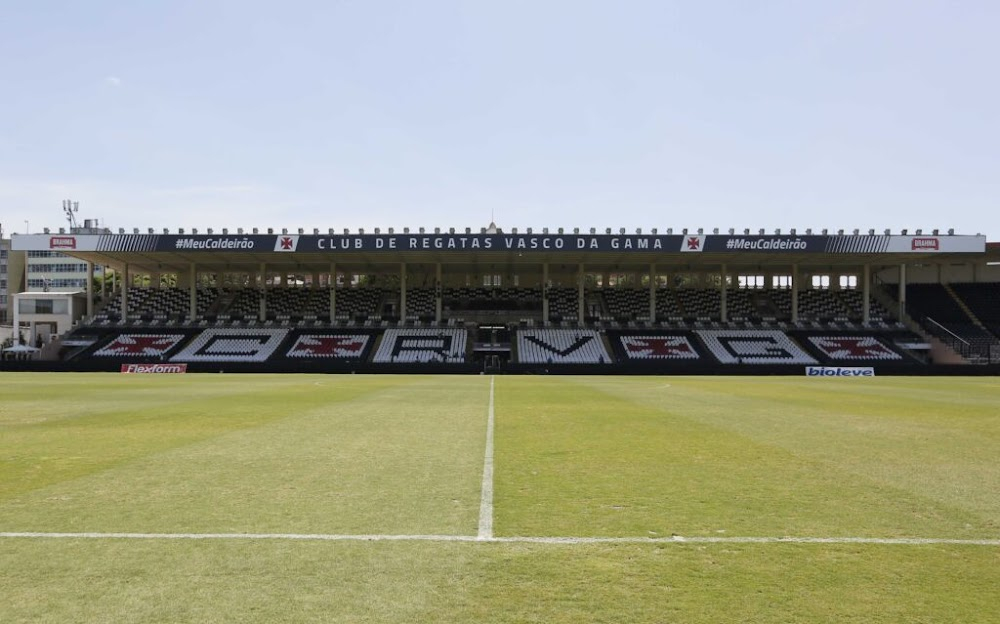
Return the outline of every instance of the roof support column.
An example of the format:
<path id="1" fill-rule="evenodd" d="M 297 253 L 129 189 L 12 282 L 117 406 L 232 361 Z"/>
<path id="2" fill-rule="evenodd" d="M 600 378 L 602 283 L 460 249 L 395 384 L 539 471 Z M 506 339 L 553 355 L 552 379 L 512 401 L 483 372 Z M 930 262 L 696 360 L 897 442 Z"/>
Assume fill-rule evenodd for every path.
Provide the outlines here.
<path id="1" fill-rule="evenodd" d="M 407 279 L 406 262 L 400 262 L 400 304 L 399 315 L 401 321 L 405 321 L 407 310 L 406 299 Z"/>
<path id="2" fill-rule="evenodd" d="M 328 283 L 329 291 L 329 308 L 330 324 L 334 322 L 336 315 L 336 293 L 337 279 L 336 264 L 331 262 L 330 267 Z"/>
<path id="3" fill-rule="evenodd" d="M 195 320 L 197 312 L 197 277 L 196 264 L 191 262 L 189 269 L 189 282 L 188 286 L 189 290 L 189 319 L 192 324 Z"/>
<path id="4" fill-rule="evenodd" d="M 792 265 L 791 286 L 791 319 L 793 323 L 798 322 L 799 318 L 798 311 L 798 299 L 799 275 L 797 263 Z"/>
<path id="5" fill-rule="evenodd" d="M 650 264 L 649 271 L 649 316 L 650 322 L 656 322 L 656 264 Z"/>
<path id="6" fill-rule="evenodd" d="M 720 307 L 721 321 L 724 323 L 728 322 L 727 297 L 727 265 L 723 263 L 721 267 L 720 280 Z"/>
<path id="7" fill-rule="evenodd" d="M 259 270 L 260 288 L 260 293 L 258 311 L 258 320 L 263 323 L 266 319 L 266 307 L 267 279 L 266 264 L 261 262 Z"/>
<path id="8" fill-rule="evenodd" d="M 584 288 L 584 264 L 580 262 L 578 269 L 578 323 L 582 325 L 584 322 L 585 303 Z"/>
<path id="9" fill-rule="evenodd" d="M 442 266 L 440 262 L 437 262 L 435 269 L 435 321 L 438 325 L 442 323 L 443 294 L 442 275 Z"/>
<path id="10" fill-rule="evenodd" d="M 899 267 L 899 278 L 898 291 L 899 307 L 897 317 L 899 319 L 903 319 L 906 311 L 906 267 L 905 263 L 901 263 Z"/>
<path id="11" fill-rule="evenodd" d="M 88 261 L 86 264 L 87 269 L 86 288 L 86 314 L 88 318 L 92 317 L 94 313 L 94 290 L 93 286 L 94 276 L 94 267 L 93 263 Z"/>
<path id="12" fill-rule="evenodd" d="M 542 318 L 543 324 L 547 324 L 549 321 L 549 303 L 548 296 L 549 286 L 548 263 L 543 263 L 542 268 Z"/>
<path id="13" fill-rule="evenodd" d="M 122 271 L 123 275 L 121 293 L 121 323 L 124 324 L 127 322 L 128 312 L 127 300 L 128 286 L 129 279 L 128 278 L 128 264 L 124 262 Z"/>
<path id="14" fill-rule="evenodd" d="M 865 263 L 863 267 L 862 280 L 862 321 L 866 326 L 870 321 L 870 295 L 871 269 L 870 264 Z"/>

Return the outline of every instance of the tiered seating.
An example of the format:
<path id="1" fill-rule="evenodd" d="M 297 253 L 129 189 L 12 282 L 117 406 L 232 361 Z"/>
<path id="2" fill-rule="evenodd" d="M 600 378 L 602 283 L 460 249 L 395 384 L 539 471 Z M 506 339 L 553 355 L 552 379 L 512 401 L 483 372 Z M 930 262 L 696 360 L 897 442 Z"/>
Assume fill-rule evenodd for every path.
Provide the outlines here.
<path id="1" fill-rule="evenodd" d="M 131 288 L 127 293 L 128 321 L 163 321 L 187 317 L 190 306 L 190 294 L 187 289 L 173 288 Z M 100 324 L 121 320 L 121 306 L 120 297 L 112 296 L 94 318 L 94 323 Z M 198 315 L 203 315 L 219 296 L 219 290 L 215 288 L 201 288 L 196 290 L 196 310 Z"/>
<path id="2" fill-rule="evenodd" d="M 976 324 L 942 284 L 909 284 L 907 288 L 907 311 L 915 318 L 920 321 L 924 328 L 957 350 L 964 356 L 977 361 L 990 359 L 1000 348 L 995 336 L 984 328 Z"/>
<path id="3" fill-rule="evenodd" d="M 117 358 L 125 360 L 146 359 L 161 359 L 165 357 L 187 336 L 183 333 L 179 332 L 162 333 L 121 333 L 112 335 L 110 340 L 92 353 L 92 357 L 107 358 Z"/>
<path id="4" fill-rule="evenodd" d="M 753 297 L 753 291 L 745 289 L 727 289 L 727 317 L 730 319 L 743 319 L 747 320 L 759 317 Z M 721 298 L 720 300 L 720 311 L 721 309 Z"/>
<path id="5" fill-rule="evenodd" d="M 673 289 L 661 288 L 656 289 L 656 315 L 658 320 L 682 319 L 684 315 Z"/>
<path id="6" fill-rule="evenodd" d="M 522 363 L 539 364 L 599 364 L 612 362 L 599 335 L 595 330 L 579 329 L 540 329 L 521 329 L 517 331 L 518 360 Z"/>
<path id="7" fill-rule="evenodd" d="M 200 334 L 183 349 L 171 358 L 171 361 L 182 362 L 263 362 L 272 355 L 288 333 L 288 329 L 256 328 L 210 328 Z"/>
<path id="8" fill-rule="evenodd" d="M 962 299 L 972 312 L 995 336 L 1000 337 L 1000 283 L 956 283 L 951 285 L 956 294 Z"/>
<path id="9" fill-rule="evenodd" d="M 306 333 L 298 335 L 292 345 L 285 354 L 286 358 L 315 360 L 321 359 L 362 361 L 365 357 L 367 348 L 372 340 L 372 336 L 366 333 L 342 333 Z"/>
<path id="10" fill-rule="evenodd" d="M 549 309 L 550 318 L 555 320 L 560 318 L 569 320 L 578 318 L 579 304 L 579 290 L 571 288 L 553 288 L 548 291 Z"/>
<path id="11" fill-rule="evenodd" d="M 660 334 L 644 333 L 642 334 L 621 334 L 616 337 L 621 345 L 619 352 L 628 360 L 696 360 L 701 357 L 687 336 L 682 334 Z"/>
<path id="12" fill-rule="evenodd" d="M 815 364 L 816 360 L 809 355 L 783 332 L 776 330 L 699 330 L 695 332 L 703 341 L 717 360 L 725 364 Z"/>
<path id="13" fill-rule="evenodd" d="M 463 328 L 398 328 L 385 330 L 372 362 L 380 363 L 463 363 L 466 359 L 467 331 Z"/>
<path id="14" fill-rule="evenodd" d="M 649 289 L 608 288 L 600 291 L 609 315 L 620 322 L 649 316 Z"/>
<path id="15" fill-rule="evenodd" d="M 719 320 L 721 313 L 721 296 L 718 289 L 678 289 L 673 291 L 682 311 L 682 317 L 701 320 Z"/>
<path id="16" fill-rule="evenodd" d="M 828 359 L 841 362 L 860 361 L 866 362 L 877 361 L 902 360 L 902 356 L 893 350 L 875 336 L 843 335 L 825 335 L 821 336 L 808 336 L 807 340 Z"/>
<path id="17" fill-rule="evenodd" d="M 445 288 L 442 293 L 444 308 L 452 312 L 473 311 L 536 311 L 541 310 L 541 290 L 537 288 L 509 288 L 461 287 L 459 288 Z"/>
<path id="18" fill-rule="evenodd" d="M 863 319 L 863 293 L 859 290 L 841 290 L 838 294 L 849 313 L 849 317 L 852 321 L 859 322 Z M 887 310 L 880 302 L 870 297 L 869 304 L 869 314 L 871 322 L 890 321 L 894 319 L 894 315 Z"/>
<path id="19" fill-rule="evenodd" d="M 434 289 L 430 288 L 412 288 L 407 290 L 406 305 L 408 317 L 433 317 L 436 311 L 435 306 L 435 296 Z"/>
<path id="20" fill-rule="evenodd" d="M 344 319 L 374 316 L 379 313 L 384 294 L 381 289 L 373 288 L 338 288 L 336 292 L 336 314 L 338 318 Z"/>

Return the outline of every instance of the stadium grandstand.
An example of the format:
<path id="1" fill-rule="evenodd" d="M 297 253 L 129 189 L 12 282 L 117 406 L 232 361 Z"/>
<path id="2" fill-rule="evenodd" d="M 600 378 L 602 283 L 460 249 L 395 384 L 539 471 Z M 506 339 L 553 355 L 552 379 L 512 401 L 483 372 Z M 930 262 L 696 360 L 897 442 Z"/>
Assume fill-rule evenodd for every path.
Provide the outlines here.
<path id="1" fill-rule="evenodd" d="M 869 367 L 882 373 L 995 372 L 1000 359 L 1000 244 L 952 232 L 766 232 L 578 230 L 504 231 L 493 224 L 476 232 L 434 229 L 356 231 L 139 231 L 75 230 L 13 236 L 12 251 L 58 251 L 87 265 L 87 288 L 72 293 L 17 293 L 13 323 L 43 345 L 35 357 L 3 362 L 4 367 L 55 370 L 117 370 L 135 364 L 178 364 L 191 371 L 430 372 L 549 372 L 726 374 L 801 373 L 802 366 Z"/>

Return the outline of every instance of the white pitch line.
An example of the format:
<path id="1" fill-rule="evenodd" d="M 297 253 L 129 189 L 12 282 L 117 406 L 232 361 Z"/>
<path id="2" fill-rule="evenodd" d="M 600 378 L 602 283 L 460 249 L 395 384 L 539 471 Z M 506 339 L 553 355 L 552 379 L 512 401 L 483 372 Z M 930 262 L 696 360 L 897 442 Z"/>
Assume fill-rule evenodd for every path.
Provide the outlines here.
<path id="1" fill-rule="evenodd" d="M 495 376 L 491 376 L 488 413 L 486 444 L 481 491 L 481 501 L 477 539 L 482 540 L 489 540 L 493 538 L 493 473 L 494 451 L 494 390 Z"/>
<path id="2" fill-rule="evenodd" d="M 0 532 L 0 538 L 69 539 L 195 540 L 375 541 L 477 542 L 542 544 L 559 545 L 604 544 L 828 544 L 836 545 L 857 544 L 886 545 L 937 545 L 1000 546 L 1000 539 L 907 538 L 849 537 L 740 537 L 676 536 L 658 538 L 636 537 L 528 537 L 524 536 L 502 537 L 485 537 L 466 535 L 347 534 L 241 533 L 164 533 L 92 532 Z"/>

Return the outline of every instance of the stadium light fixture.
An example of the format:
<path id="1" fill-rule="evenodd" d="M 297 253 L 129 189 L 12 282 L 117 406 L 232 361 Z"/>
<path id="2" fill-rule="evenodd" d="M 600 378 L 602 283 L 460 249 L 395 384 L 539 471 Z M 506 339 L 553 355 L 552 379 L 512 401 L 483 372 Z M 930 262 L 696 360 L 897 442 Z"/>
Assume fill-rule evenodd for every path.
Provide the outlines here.
<path id="1" fill-rule="evenodd" d="M 148 228 L 148 234 L 152 234 L 154 233 L 154 229 L 152 228 Z"/>
<path id="2" fill-rule="evenodd" d="M 875 235 L 875 230 L 872 228 L 868 230 L 868 234 L 871 235 Z"/>
<path id="3" fill-rule="evenodd" d="M 825 236 L 826 235 L 828 234 L 828 229 L 826 228 L 824 228 L 821 230 L 821 234 Z"/>
<path id="4" fill-rule="evenodd" d="M 948 231 L 947 230 L 949 236 L 952 235 L 954 235 L 954 230 L 953 228 L 949 228 Z"/>
<path id="5" fill-rule="evenodd" d="M 313 231 L 313 235 L 319 235 L 319 228 L 314 228 Z"/>
<path id="6" fill-rule="evenodd" d="M 796 230 L 795 228 L 791 228 L 790 231 L 790 235 L 796 235 Z"/>
<path id="7" fill-rule="evenodd" d="M 192 235 L 197 235 L 198 233 L 198 232 L 197 228 L 191 228 L 193 229 L 191 231 Z"/>
<path id="8" fill-rule="evenodd" d="M 43 234 L 48 234 L 50 233 L 50 229 L 47 227 L 43 228 Z"/>
<path id="9" fill-rule="evenodd" d="M 349 230 L 348 228 L 344 228 L 343 231 L 344 236 L 349 235 Z"/>
<path id="10" fill-rule="evenodd" d="M 744 235 L 750 235 L 750 230 L 749 228 L 745 228 L 744 231 Z"/>
<path id="11" fill-rule="evenodd" d="M 332 236 L 333 234 L 334 236 L 334 228 L 328 228 L 328 234 Z M 256 230 L 253 232 L 256 233 Z"/>
<path id="12" fill-rule="evenodd" d="M 639 235 L 643 234 L 642 233 L 641 227 L 636 229 L 636 234 Z"/>
<path id="13" fill-rule="evenodd" d="M 592 235 L 596 234 L 596 228 L 592 227 L 590 229 L 590 234 Z M 530 233 L 530 228 L 529 231 Z"/>
<path id="14" fill-rule="evenodd" d="M 886 228 L 884 231 L 884 235 L 888 236 L 889 234 L 890 236 L 891 232 L 889 228 Z"/>
<path id="15" fill-rule="evenodd" d="M 532 234 L 532 228 L 530 227 L 528 227 L 526 231 L 527 231 L 527 234 Z"/>
<path id="16" fill-rule="evenodd" d="M 564 229 L 562 228 L 558 228 L 558 234 L 561 235 L 564 233 Z"/>
<path id="17" fill-rule="evenodd" d="M 760 228 L 758 231 L 758 234 L 762 236 L 765 235 L 765 231 L 764 228 Z"/>
<path id="18" fill-rule="evenodd" d="M 651 234 L 653 235 L 657 235 L 658 231 L 658 229 L 656 228 L 652 228 L 651 230 Z"/>
<path id="19" fill-rule="evenodd" d="M 259 231 L 258 228 L 254 227 L 253 229 L 252 227 L 252 234 L 257 235 Z"/>
<path id="20" fill-rule="evenodd" d="M 609 235 L 613 232 L 612 231 L 611 228 L 606 228 L 606 234 Z"/>
<path id="21" fill-rule="evenodd" d="M 918 236 L 922 235 L 922 229 L 916 229 L 915 232 L 916 235 Z"/>
<path id="22" fill-rule="evenodd" d="M 544 227 L 542 231 L 543 235 L 547 235 L 549 232 L 547 227 Z"/>
<path id="23" fill-rule="evenodd" d="M 466 235 L 471 234 L 471 229 L 470 227 L 466 227 L 465 230 Z"/>
<path id="24" fill-rule="evenodd" d="M 715 227 L 717 228 L 713 228 L 713 234 L 718 235 L 719 233 L 719 228 Z"/>
<path id="25" fill-rule="evenodd" d="M 377 235 L 379 235 L 381 232 L 380 228 L 376 227 L 374 230 L 374 233 Z"/>
<path id="26" fill-rule="evenodd" d="M 855 228 L 853 231 L 853 235 L 858 236 L 860 232 L 858 228 Z"/>
<path id="27" fill-rule="evenodd" d="M 733 228 L 729 228 L 728 230 L 728 234 L 730 235 L 734 235 L 735 233 L 735 229 Z"/>
<path id="28" fill-rule="evenodd" d="M 703 235 L 704 233 L 704 232 L 703 228 L 698 228 L 697 231 L 698 235 Z"/>
<path id="29" fill-rule="evenodd" d="M 364 234 L 364 230 L 363 228 L 359 228 L 358 231 L 359 234 L 362 235 Z"/>
<path id="30" fill-rule="evenodd" d="M 939 235 L 939 230 L 935 228 L 935 229 L 932 230 L 932 234 L 936 236 Z"/>
<path id="31" fill-rule="evenodd" d="M 178 234 L 183 235 L 184 233 L 184 228 L 178 228 Z"/>
<path id="32" fill-rule="evenodd" d="M 578 235 L 580 231 L 578 227 L 575 227 L 573 231 L 574 234 Z"/>
<path id="33" fill-rule="evenodd" d="M 670 235 L 674 234 L 673 233 L 673 229 L 672 228 L 668 228 L 667 230 L 667 234 Z"/>
<path id="34" fill-rule="evenodd" d="M 908 230 L 904 228 L 904 229 L 901 230 L 901 234 L 903 235 L 907 235 Z"/>
<path id="35" fill-rule="evenodd" d="M 687 235 L 688 233 L 688 228 L 683 228 L 682 231 L 682 235 Z"/>
<path id="36" fill-rule="evenodd" d="M 212 228 L 208 228 L 206 233 L 210 235 L 213 234 L 213 230 Z"/>
<path id="37" fill-rule="evenodd" d="M 781 234 L 781 230 L 780 228 L 776 228 L 774 232 L 775 235 L 779 235 Z"/>
<path id="38" fill-rule="evenodd" d="M 812 230 L 811 228 L 807 228 L 805 233 L 807 234 L 805 235 L 812 235 Z"/>
<path id="39" fill-rule="evenodd" d="M 838 229 L 837 234 L 839 236 L 843 236 L 844 234 L 844 230 L 842 229 Z"/>
<path id="40" fill-rule="evenodd" d="M 282 228 L 281 230 L 281 234 L 283 235 L 287 235 L 288 233 L 288 232 L 287 228 Z"/>
<path id="41" fill-rule="evenodd" d="M 237 228 L 237 234 L 242 235 L 244 232 L 243 228 Z"/>
<path id="42" fill-rule="evenodd" d="M 272 235 L 274 232 L 273 228 L 267 228 L 267 233 L 268 235 Z"/>
<path id="43" fill-rule="evenodd" d="M 169 234 L 169 229 L 167 228 L 163 228 L 163 234 Z"/>
<path id="44" fill-rule="evenodd" d="M 624 228 L 620 228 L 619 233 L 621 235 L 625 235 L 626 233 L 626 229 Z"/>
<path id="45" fill-rule="evenodd" d="M 512 228 L 511 231 L 512 234 L 516 235 L 518 231 L 516 227 L 514 228 Z"/>

